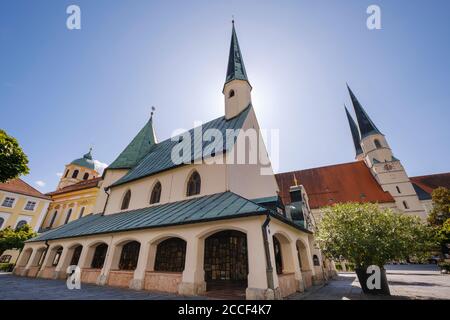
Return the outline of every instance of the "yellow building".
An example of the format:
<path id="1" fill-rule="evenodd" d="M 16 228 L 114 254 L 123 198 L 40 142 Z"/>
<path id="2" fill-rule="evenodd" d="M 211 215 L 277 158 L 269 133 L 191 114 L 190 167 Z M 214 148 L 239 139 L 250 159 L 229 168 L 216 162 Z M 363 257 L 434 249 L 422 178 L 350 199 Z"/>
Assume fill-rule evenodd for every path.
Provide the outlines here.
<path id="1" fill-rule="evenodd" d="M 30 225 L 33 230 L 38 231 L 42 221 L 44 218 L 50 203 L 50 197 L 43 194 L 22 180 L 20 179 L 14 179 L 0 185 L 0 229 L 3 229 L 7 227 L 16 228 L 20 227 L 26 224 Z M 18 256 L 20 250 L 6 250 L 0 258 L 0 262 L 5 263 L 14 263 Z"/>
<path id="2" fill-rule="evenodd" d="M 61 178 L 56 191 L 48 193 L 47 196 L 51 197 L 52 202 L 49 207 L 41 227 L 40 232 L 63 225 L 87 215 L 93 213 L 93 209 L 96 201 L 99 188 L 99 184 L 101 178 L 95 168 L 95 165 L 90 151 L 81 158 L 77 159 L 66 165 L 64 174 Z"/>

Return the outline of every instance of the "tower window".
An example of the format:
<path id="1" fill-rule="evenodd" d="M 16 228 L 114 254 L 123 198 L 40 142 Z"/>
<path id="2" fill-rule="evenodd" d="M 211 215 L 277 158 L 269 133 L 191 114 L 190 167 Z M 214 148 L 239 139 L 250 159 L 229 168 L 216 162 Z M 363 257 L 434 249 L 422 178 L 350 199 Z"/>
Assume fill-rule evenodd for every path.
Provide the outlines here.
<path id="1" fill-rule="evenodd" d="M 228 97 L 231 98 L 235 96 L 235 91 L 234 90 L 230 90 L 229 93 Z"/>
<path id="2" fill-rule="evenodd" d="M 48 228 L 52 228 L 53 225 L 57 216 L 58 211 L 55 211 L 53 215 L 49 225 Z"/>
<path id="3" fill-rule="evenodd" d="M 409 207 L 406 201 L 403 201 L 404 210 L 405 209 L 409 209 Z"/>
<path id="4" fill-rule="evenodd" d="M 128 209 L 130 203 L 131 197 L 131 192 L 129 189 L 125 194 L 122 202 L 121 209 L 122 210 Z"/>
<path id="5" fill-rule="evenodd" d="M 201 179 L 200 176 L 197 171 L 194 171 L 190 177 L 187 184 L 187 196 L 191 196 L 200 194 L 201 183 Z"/>
<path id="6" fill-rule="evenodd" d="M 86 172 L 83 177 L 83 180 L 87 180 L 89 177 L 89 173 Z"/>
<path id="7" fill-rule="evenodd" d="M 159 203 L 161 195 L 162 187 L 160 182 L 157 182 L 154 187 L 151 194 L 150 203 L 151 204 Z"/>
<path id="8" fill-rule="evenodd" d="M 376 148 L 379 149 L 377 148 L 382 148 L 380 141 L 377 139 L 375 139 L 374 142 Z"/>
<path id="9" fill-rule="evenodd" d="M 77 178 L 78 174 L 79 174 L 79 170 L 74 170 L 73 175 L 72 173 L 72 178 Z"/>
<path id="10" fill-rule="evenodd" d="M 79 214 L 79 218 L 82 218 L 85 210 L 85 207 L 82 207 Z"/>
<path id="11" fill-rule="evenodd" d="M 396 188 L 396 189 L 398 193 L 401 193 L 400 189 L 397 185 Z"/>
<path id="12" fill-rule="evenodd" d="M 64 225 L 65 223 L 66 225 L 69 221 L 72 213 L 72 208 L 70 208 L 68 212 L 66 217 Z"/>

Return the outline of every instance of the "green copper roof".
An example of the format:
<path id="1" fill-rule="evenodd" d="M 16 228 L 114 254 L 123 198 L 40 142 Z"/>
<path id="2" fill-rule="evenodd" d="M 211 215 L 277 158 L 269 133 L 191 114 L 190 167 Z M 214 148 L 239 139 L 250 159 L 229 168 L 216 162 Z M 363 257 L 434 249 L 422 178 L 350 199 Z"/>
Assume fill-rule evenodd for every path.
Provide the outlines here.
<path id="1" fill-rule="evenodd" d="M 224 152 L 229 151 L 235 142 L 235 139 L 230 139 L 233 133 L 226 130 L 240 130 L 252 105 L 249 105 L 245 110 L 235 117 L 227 120 L 224 116 L 206 123 L 201 127 L 202 131 L 201 134 L 194 134 L 196 128 L 186 131 L 191 138 L 191 153 L 185 162 L 188 163 L 203 157 L 203 152 L 210 150 L 219 150 Z M 179 143 L 178 140 L 167 139 L 157 144 L 152 145 L 147 154 L 144 158 L 123 177 L 110 186 L 111 187 L 135 180 L 166 170 L 183 165 L 174 163 L 171 157 L 172 149 Z M 220 131 L 224 141 L 215 140 L 211 142 L 202 140 L 203 134 L 207 129 L 216 129 Z M 194 148 L 200 144 L 202 148 Z M 219 145 L 221 141 L 222 145 Z"/>
<path id="2" fill-rule="evenodd" d="M 83 158 L 80 158 L 73 161 L 70 163 L 72 164 L 88 168 L 96 170 L 95 169 L 95 165 L 91 154 L 92 148 L 91 148 L 87 154 L 83 155 Z"/>
<path id="3" fill-rule="evenodd" d="M 107 169 L 129 169 L 134 167 L 150 150 L 153 146 L 157 143 L 154 131 L 152 116 L 146 124 L 139 132 L 135 137 L 122 152 L 114 162 L 109 165 Z"/>
<path id="4" fill-rule="evenodd" d="M 251 201 L 231 192 L 226 192 L 170 203 L 119 213 L 104 216 L 100 214 L 86 216 L 80 219 L 76 220 L 56 229 L 51 230 L 29 240 L 29 242 L 66 238 L 139 229 L 152 228 L 217 220 L 222 219 L 236 218 L 267 213 L 267 209 Z"/>
<path id="5" fill-rule="evenodd" d="M 355 122 L 348 111 L 346 107 L 347 106 L 344 106 L 349 124 L 350 127 L 353 140 L 356 153 L 356 155 L 362 154 L 363 152 L 360 142 L 360 135 L 357 126 Z"/>
<path id="6" fill-rule="evenodd" d="M 234 25 L 234 21 L 233 20 L 232 33 L 231 42 L 230 47 L 228 65 L 226 79 L 225 83 L 234 80 L 243 80 L 248 81 L 243 59 L 240 49 Z"/>
<path id="7" fill-rule="evenodd" d="M 347 84 L 347 88 L 349 92 L 355 112 L 361 136 L 361 138 L 363 138 L 372 134 L 381 134 L 381 133 L 372 121 L 365 111 L 352 91 L 348 85 Z"/>

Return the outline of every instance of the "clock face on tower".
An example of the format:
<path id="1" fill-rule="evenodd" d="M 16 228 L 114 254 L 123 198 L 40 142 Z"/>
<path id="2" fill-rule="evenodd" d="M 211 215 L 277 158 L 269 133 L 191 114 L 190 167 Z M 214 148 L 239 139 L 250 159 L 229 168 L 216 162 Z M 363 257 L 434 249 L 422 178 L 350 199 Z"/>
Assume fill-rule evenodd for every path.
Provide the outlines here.
<path id="1" fill-rule="evenodd" d="M 384 169 L 387 171 L 391 171 L 393 168 L 394 167 L 390 164 L 385 164 Z"/>

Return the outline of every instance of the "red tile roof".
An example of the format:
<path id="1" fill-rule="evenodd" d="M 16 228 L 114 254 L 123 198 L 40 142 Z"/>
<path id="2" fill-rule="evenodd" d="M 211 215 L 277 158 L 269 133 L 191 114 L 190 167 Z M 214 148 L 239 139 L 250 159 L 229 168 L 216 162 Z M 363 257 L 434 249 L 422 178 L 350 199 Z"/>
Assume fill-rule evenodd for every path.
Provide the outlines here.
<path id="1" fill-rule="evenodd" d="M 444 173 L 428 175 L 418 176 L 414 177 L 410 177 L 410 179 L 412 183 L 417 185 L 426 192 L 431 195 L 432 191 L 437 188 L 440 187 L 444 187 L 450 189 L 450 172 L 448 173 Z"/>
<path id="2" fill-rule="evenodd" d="M 50 197 L 47 196 L 31 186 L 24 181 L 19 178 L 15 179 L 13 179 L 8 181 L 4 183 L 0 183 L 0 190 L 31 196 L 39 198 L 46 199 L 50 200 Z"/>
<path id="3" fill-rule="evenodd" d="M 294 174 L 298 184 L 304 186 L 308 195 L 309 200 L 309 204 L 312 209 L 326 206 L 340 202 L 376 202 L 381 203 L 394 202 L 393 198 L 389 193 L 384 191 L 375 179 L 366 165 L 361 161 L 334 165 L 303 170 L 276 174 L 276 178 L 280 189 L 280 195 L 284 204 L 290 203 L 289 188 L 294 185 Z"/>
<path id="4" fill-rule="evenodd" d="M 98 187 L 99 182 L 103 179 L 100 177 L 96 177 L 98 178 L 95 178 L 83 181 L 77 183 L 60 189 L 49 193 L 47 193 L 47 195 L 52 196 L 62 194 L 68 192 L 76 191 L 91 188 Z"/>

